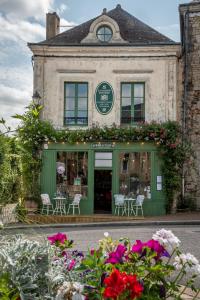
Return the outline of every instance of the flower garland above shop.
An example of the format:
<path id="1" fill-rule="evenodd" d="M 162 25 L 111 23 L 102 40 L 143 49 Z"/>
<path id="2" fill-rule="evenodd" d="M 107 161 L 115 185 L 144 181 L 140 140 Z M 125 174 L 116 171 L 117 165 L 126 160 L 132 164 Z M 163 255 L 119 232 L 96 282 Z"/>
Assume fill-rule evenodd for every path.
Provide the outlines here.
<path id="1" fill-rule="evenodd" d="M 171 207 L 175 193 L 180 190 L 181 184 L 181 174 L 183 165 L 189 152 L 189 147 L 182 139 L 182 134 L 180 126 L 177 122 L 170 121 L 163 123 L 158 123 L 154 122 L 148 123 L 142 123 L 132 127 L 120 127 L 114 124 L 110 127 L 106 126 L 100 127 L 94 124 L 92 127 L 85 129 L 69 130 L 71 129 L 55 129 L 51 123 L 40 119 L 40 114 L 43 107 L 33 103 L 28 106 L 28 110 L 22 115 L 17 115 L 13 117 L 20 119 L 22 122 L 17 131 L 17 137 L 19 141 L 26 150 L 34 156 L 39 158 L 39 154 L 45 147 L 49 143 L 77 144 L 82 143 L 103 143 L 107 142 L 115 144 L 116 143 L 141 143 L 142 146 L 146 143 L 154 143 L 157 147 L 163 163 L 162 170 L 165 182 L 165 187 L 168 203 L 168 208 Z"/>

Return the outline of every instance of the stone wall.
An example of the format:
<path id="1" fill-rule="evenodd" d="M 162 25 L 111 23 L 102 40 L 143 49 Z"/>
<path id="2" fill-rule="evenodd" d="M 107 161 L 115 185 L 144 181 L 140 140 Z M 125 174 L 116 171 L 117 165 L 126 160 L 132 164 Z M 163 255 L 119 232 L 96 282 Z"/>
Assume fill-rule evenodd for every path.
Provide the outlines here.
<path id="1" fill-rule="evenodd" d="M 64 104 L 64 82 L 88 82 L 89 90 L 88 104 L 89 126 L 94 123 L 98 122 L 100 126 L 106 125 L 110 126 L 114 123 L 120 126 L 120 108 L 121 104 L 120 93 L 120 86 L 122 82 L 145 82 L 145 120 L 148 122 L 154 121 L 163 122 L 177 119 L 177 95 L 178 91 L 177 86 L 178 59 L 177 58 L 180 47 L 179 45 L 171 46 L 134 48 L 128 47 L 109 48 L 95 47 L 91 48 L 87 47 L 76 47 L 52 49 L 48 48 L 40 49 L 43 47 L 32 49 L 35 55 L 34 60 L 34 89 L 38 91 L 42 97 L 44 104 L 43 118 L 51 121 L 58 128 L 63 127 Z M 101 81 L 106 81 L 110 83 L 114 89 L 115 99 L 112 111 L 107 115 L 103 115 L 98 112 L 95 106 L 94 99 L 95 89 Z"/>
<path id="2" fill-rule="evenodd" d="M 182 35 L 184 48 L 183 51 L 182 63 L 187 65 L 184 71 L 184 82 L 186 86 L 185 98 L 186 102 L 185 109 L 186 109 L 185 120 L 185 135 L 191 144 L 193 153 L 190 159 L 185 166 L 185 195 L 196 207 L 200 209 L 200 2 L 193 2 L 188 5 L 180 6 L 180 10 L 182 21 L 184 20 L 182 29 L 183 33 Z M 186 14 L 188 14 L 189 20 L 186 19 Z M 183 94 L 183 100 L 184 98 L 184 92 Z"/>

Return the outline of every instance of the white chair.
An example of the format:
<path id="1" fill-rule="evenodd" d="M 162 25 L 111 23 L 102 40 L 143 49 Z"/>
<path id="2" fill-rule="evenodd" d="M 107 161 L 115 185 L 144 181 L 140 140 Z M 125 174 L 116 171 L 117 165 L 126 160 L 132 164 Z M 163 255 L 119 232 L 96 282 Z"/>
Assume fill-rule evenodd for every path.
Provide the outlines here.
<path id="1" fill-rule="evenodd" d="M 125 204 L 124 200 L 125 196 L 121 194 L 116 194 L 115 196 L 114 194 L 115 204 L 115 210 L 114 214 L 116 215 L 116 213 L 117 213 L 119 217 L 120 211 L 121 208 L 122 212 L 122 216 L 126 210 Z"/>
<path id="2" fill-rule="evenodd" d="M 139 195 L 136 197 L 136 201 L 135 204 L 131 204 L 131 213 L 132 211 L 134 215 L 137 216 L 138 216 L 138 210 L 141 210 L 142 216 L 144 216 L 143 213 L 143 209 L 142 205 L 143 207 L 144 197 L 145 199 L 144 195 Z"/>
<path id="3" fill-rule="evenodd" d="M 75 213 L 75 209 L 77 208 L 79 212 L 79 216 L 80 214 L 80 206 L 79 206 L 81 198 L 82 198 L 82 194 L 75 194 L 74 198 L 71 204 L 70 203 L 68 209 L 67 214 L 69 214 L 70 210 L 71 207 L 73 210 L 73 216 Z"/>
<path id="4" fill-rule="evenodd" d="M 45 209 L 48 216 L 50 210 L 50 207 L 53 212 L 53 206 L 51 202 L 50 198 L 48 194 L 41 194 L 42 206 L 43 204 L 41 213 L 43 214 L 43 213 Z"/>

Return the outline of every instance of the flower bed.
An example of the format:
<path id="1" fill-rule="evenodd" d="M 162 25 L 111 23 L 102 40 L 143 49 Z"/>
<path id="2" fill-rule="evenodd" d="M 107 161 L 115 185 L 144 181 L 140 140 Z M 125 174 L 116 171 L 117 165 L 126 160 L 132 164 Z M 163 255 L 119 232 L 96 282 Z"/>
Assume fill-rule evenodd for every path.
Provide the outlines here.
<path id="1" fill-rule="evenodd" d="M 71 300 L 86 299 L 119 300 L 146 299 L 150 300 L 169 299 L 181 299 L 186 289 L 189 287 L 195 292 L 193 299 L 196 299 L 199 290 L 195 288 L 195 282 L 200 274 L 200 266 L 198 261 L 191 253 L 183 254 L 180 250 L 180 241 L 172 232 L 162 229 L 154 234 L 151 240 L 144 242 L 138 240 L 133 243 L 127 238 L 123 238 L 119 240 L 113 240 L 111 236 L 107 233 L 104 234 L 104 238 L 100 240 L 97 249 L 89 249 L 86 254 L 76 250 L 72 250 L 73 242 L 67 238 L 66 234 L 60 233 L 48 237 L 48 242 L 42 245 L 36 242 L 25 240 L 21 237 L 17 236 L 13 238 L 5 238 L 0 241 L 0 299 L 5 300 L 30 300 L 28 299 L 42 300 L 49 299 L 62 300 L 66 299 Z M 185 288 L 179 289 L 182 280 L 187 276 Z"/>

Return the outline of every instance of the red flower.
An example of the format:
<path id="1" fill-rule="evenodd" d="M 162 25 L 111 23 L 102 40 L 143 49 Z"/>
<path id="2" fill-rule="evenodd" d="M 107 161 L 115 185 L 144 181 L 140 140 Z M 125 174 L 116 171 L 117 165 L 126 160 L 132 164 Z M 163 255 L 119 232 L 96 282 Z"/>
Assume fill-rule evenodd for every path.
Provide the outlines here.
<path id="1" fill-rule="evenodd" d="M 114 300 L 119 296 L 124 296 L 130 300 L 132 300 L 140 296 L 143 290 L 143 288 L 141 284 L 137 281 L 137 279 L 136 275 L 129 275 L 124 272 L 120 273 L 117 269 L 114 269 L 110 276 L 105 279 L 104 283 L 106 287 L 104 293 L 104 297 L 106 298 L 110 298 Z"/>

